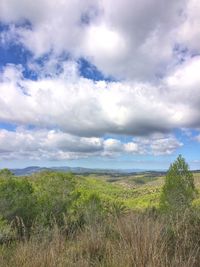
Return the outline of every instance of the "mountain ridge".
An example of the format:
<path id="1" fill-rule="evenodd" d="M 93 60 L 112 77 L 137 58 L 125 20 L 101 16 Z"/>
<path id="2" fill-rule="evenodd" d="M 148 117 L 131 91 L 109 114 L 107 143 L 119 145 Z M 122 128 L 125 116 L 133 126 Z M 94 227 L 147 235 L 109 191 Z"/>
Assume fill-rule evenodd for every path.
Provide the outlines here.
<path id="1" fill-rule="evenodd" d="M 101 174 L 115 174 L 113 173 L 120 174 L 126 174 L 137 173 L 146 172 L 149 170 L 141 169 L 106 169 L 94 168 L 74 167 L 65 166 L 59 167 L 46 167 L 32 166 L 28 166 L 30 167 L 20 168 L 16 168 L 10 169 L 14 174 L 18 176 L 23 175 L 28 175 L 39 172 L 44 171 L 59 171 L 70 172 L 78 174 L 94 173 Z M 155 171 L 150 171 L 153 172 Z"/>

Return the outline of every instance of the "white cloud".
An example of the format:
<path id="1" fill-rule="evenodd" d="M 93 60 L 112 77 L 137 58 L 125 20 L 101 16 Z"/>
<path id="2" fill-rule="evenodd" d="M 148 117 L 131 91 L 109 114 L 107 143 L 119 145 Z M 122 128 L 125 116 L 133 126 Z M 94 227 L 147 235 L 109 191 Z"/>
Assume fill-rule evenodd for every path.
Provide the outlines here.
<path id="1" fill-rule="evenodd" d="M 110 138 L 106 140 L 105 139 L 104 144 L 105 149 L 108 153 L 109 151 L 114 152 L 121 152 L 122 150 L 122 145 L 120 141 L 115 139 Z"/>
<path id="2" fill-rule="evenodd" d="M 74 136 L 57 130 L 37 129 L 28 130 L 19 126 L 15 131 L 10 131 L 2 129 L 0 131 L 0 151 L 1 159 L 22 159 L 24 158 L 34 160 L 66 160 L 91 157 L 94 156 L 100 156 L 113 157 L 121 155 L 125 153 L 134 154 L 152 154 L 156 155 L 173 153 L 177 148 L 181 146 L 181 143 L 172 136 L 164 136 L 159 139 L 150 139 L 146 140 L 142 139 L 137 139 L 133 142 L 123 143 L 119 140 L 110 138 L 105 140 L 103 138 L 91 137 L 87 138 Z"/>
<path id="3" fill-rule="evenodd" d="M 83 37 L 84 35 L 84 29 L 81 25 L 81 18 L 85 13 L 91 14 L 91 10 L 93 6 L 93 0 L 78 1 L 80 0 L 67 1 L 57 0 L 59 1 L 37 0 L 33 1 L 19 0 L 1 0 L 0 16 L 0 20 L 6 23 L 16 23 L 18 24 L 28 20 L 29 23 L 31 23 L 31 27 L 19 27 L 15 29 L 18 35 L 18 41 L 20 41 L 29 49 L 33 52 L 36 57 L 49 52 L 52 48 L 56 52 L 60 53 L 67 50 L 67 51 L 76 53 L 77 46 Z"/>
<path id="4" fill-rule="evenodd" d="M 177 67 L 177 68 L 172 74 L 165 78 L 165 86 L 169 89 L 165 91 L 163 90 L 164 97 L 168 98 L 168 101 L 175 105 L 177 110 L 176 115 L 177 120 L 182 121 L 182 127 L 187 126 L 185 127 L 198 128 L 200 125 L 199 109 L 200 101 L 200 78 L 199 74 L 200 64 L 200 56 L 196 56 Z"/>
<path id="5" fill-rule="evenodd" d="M 99 138 L 94 137 L 88 138 L 83 138 L 70 135 L 59 131 L 51 130 L 27 130 L 23 128 L 17 128 L 17 131 L 0 130 L 0 150 L 1 158 L 16 158 L 41 159 L 57 160 L 64 159 L 71 159 L 82 158 L 101 153 L 103 149 L 103 140 Z"/>
<path id="6" fill-rule="evenodd" d="M 198 73 L 200 66 L 200 57 L 196 57 L 182 65 L 177 67 L 176 71 L 166 78 L 157 86 L 147 83 L 121 82 L 109 82 L 101 81 L 97 82 L 80 77 L 74 63 L 64 63 L 62 72 L 52 77 L 44 76 L 35 81 L 24 79 L 21 72 L 21 68 L 10 65 L 5 68 L 1 76 L 0 91 L 0 120 L 23 125 L 34 125 L 41 127 L 57 128 L 65 132 L 81 136 L 102 136 L 106 134 L 112 134 L 147 135 L 157 132 L 169 132 L 176 128 L 196 128 L 200 127 L 199 109 L 200 99 L 200 93 L 199 89 L 200 79 Z"/>
<path id="7" fill-rule="evenodd" d="M 169 155 L 176 151 L 176 150 L 182 146 L 184 145 L 172 135 L 153 134 L 153 135 L 148 138 L 142 138 L 140 137 L 135 140 L 138 145 L 142 148 L 144 152 L 143 153 L 156 155 Z"/>
<path id="8" fill-rule="evenodd" d="M 108 0 L 102 0 L 100 5 L 103 11 L 95 28 L 88 27 L 88 32 L 86 44 L 87 49 L 84 52 L 97 67 L 103 72 L 118 77 L 123 78 L 143 80 L 156 77 L 155 75 L 163 73 L 166 69 L 166 65 L 172 60 L 173 52 L 173 47 L 175 43 L 176 36 L 175 29 L 178 28 L 182 20 L 180 13 L 180 9 L 184 7 L 185 1 L 157 1 L 153 0 L 147 1 L 118 0 L 120 1 Z M 111 36 L 116 35 L 112 40 L 112 53 L 106 55 L 109 50 L 110 44 L 107 40 L 106 36 L 109 31 Z M 98 40 L 101 46 L 92 46 L 93 42 L 95 45 Z M 95 34 L 90 35 L 91 28 Z M 102 24 L 104 29 L 102 32 Z"/>
<path id="9" fill-rule="evenodd" d="M 104 74 L 113 76 L 119 78 L 143 80 L 155 79 L 157 75 L 164 75 L 169 69 L 173 68 L 175 63 L 180 59 L 180 55 L 174 54 L 174 47 L 178 44 L 189 49 L 189 53 L 200 52 L 199 41 L 200 35 L 199 31 L 200 11 L 198 0 L 186 0 L 168 1 L 162 0 L 158 1 L 154 0 L 144 1 L 120 0 L 116 1 L 112 0 L 100 0 L 96 1 L 88 0 L 84 1 L 76 0 L 63 2 L 62 0 L 55 1 L 39 0 L 32 1 L 16 0 L 1 0 L 0 20 L 7 23 L 21 23 L 21 27 L 11 27 L 10 34 L 17 43 L 21 42 L 33 53 L 35 57 L 39 57 L 47 53 L 52 52 L 58 56 L 63 52 L 69 54 L 76 59 L 82 57 L 87 59 L 98 67 Z M 28 27 L 23 25 L 23 20 L 28 20 L 32 26 Z"/>
<path id="10" fill-rule="evenodd" d="M 172 110 L 163 101 L 157 89 L 148 85 L 139 85 L 115 82 L 111 83 L 101 82 L 94 82 L 80 77 L 72 78 L 65 72 L 55 78 L 48 77 L 35 81 L 26 80 L 21 78 L 19 69 L 16 69 L 12 66 L 8 66 L 2 75 L 3 80 L 0 86 L 1 95 L 0 96 L 0 120 L 20 124 L 26 124 L 36 125 L 40 127 L 57 127 L 64 131 L 83 136 L 96 136 L 108 133 L 137 134 L 146 134 L 156 131 L 168 131 L 170 127 L 176 126 L 173 121 Z M 163 125 L 159 124 L 162 119 Z"/>
<path id="11" fill-rule="evenodd" d="M 133 153 L 140 153 L 143 151 L 140 151 L 138 144 L 133 142 L 129 142 L 125 144 L 124 145 L 124 149 L 126 152 Z"/>
<path id="12" fill-rule="evenodd" d="M 181 24 L 178 35 L 179 40 L 194 53 L 199 53 L 200 49 L 200 33 L 199 29 L 200 23 L 200 4 L 199 0 L 189 0 L 191 1 L 187 1 L 187 5 L 184 11 L 184 8 L 183 10 L 183 14 L 185 18 L 184 22 Z"/>

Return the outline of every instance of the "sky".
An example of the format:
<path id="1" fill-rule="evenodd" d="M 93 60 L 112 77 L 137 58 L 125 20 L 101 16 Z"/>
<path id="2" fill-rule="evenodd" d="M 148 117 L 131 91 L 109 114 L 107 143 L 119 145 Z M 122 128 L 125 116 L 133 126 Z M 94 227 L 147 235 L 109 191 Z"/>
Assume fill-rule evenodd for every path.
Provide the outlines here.
<path id="1" fill-rule="evenodd" d="M 93 168 L 138 169 L 167 169 L 180 153 L 184 156 L 191 169 L 200 169 L 200 0 L 194 0 L 72 0 L 59 0 L 55 1 L 45 0 L 0 0 L 0 168 L 20 168 L 28 166 L 77 166 Z"/>

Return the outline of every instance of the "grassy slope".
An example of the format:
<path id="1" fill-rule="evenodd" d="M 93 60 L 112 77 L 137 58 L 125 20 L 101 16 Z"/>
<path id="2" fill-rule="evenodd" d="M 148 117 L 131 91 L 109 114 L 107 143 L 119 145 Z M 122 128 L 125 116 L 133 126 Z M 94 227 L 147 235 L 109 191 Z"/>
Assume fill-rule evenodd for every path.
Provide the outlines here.
<path id="1" fill-rule="evenodd" d="M 149 207 L 154 207 L 158 206 L 159 198 L 161 190 L 164 180 L 164 176 L 152 176 L 148 174 L 141 174 L 137 175 L 121 177 L 113 178 L 108 175 L 106 176 L 97 176 L 80 177 L 80 186 L 81 190 L 86 190 L 94 192 L 99 194 L 103 198 L 114 200 L 122 201 L 126 207 L 133 209 L 141 209 Z M 200 192 L 200 173 L 194 173 L 194 177 L 195 183 Z M 200 204 L 200 195 L 199 198 L 194 201 L 194 204 Z"/>

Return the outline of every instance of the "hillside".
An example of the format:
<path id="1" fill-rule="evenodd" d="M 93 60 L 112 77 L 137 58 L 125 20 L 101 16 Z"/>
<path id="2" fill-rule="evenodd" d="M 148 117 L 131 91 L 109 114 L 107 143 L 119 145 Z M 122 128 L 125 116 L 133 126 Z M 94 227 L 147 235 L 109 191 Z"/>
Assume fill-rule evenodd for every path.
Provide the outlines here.
<path id="1" fill-rule="evenodd" d="M 153 266 L 176 266 L 197 267 L 200 259 L 199 252 L 200 200 L 199 195 L 193 202 L 193 207 L 179 217 L 167 216 L 159 212 L 159 200 L 164 180 L 164 174 L 152 172 L 136 173 L 127 175 L 123 174 L 114 175 L 106 173 L 102 174 L 74 174 L 63 172 L 45 170 L 28 176 L 13 176 L 11 172 L 7 171 L 0 178 L 0 266 L 9 267 L 46 267 L 65 266 L 74 267 L 78 266 L 87 267 L 92 266 L 96 267 Z M 194 176 L 196 187 L 200 192 L 200 173 L 195 172 Z"/>

